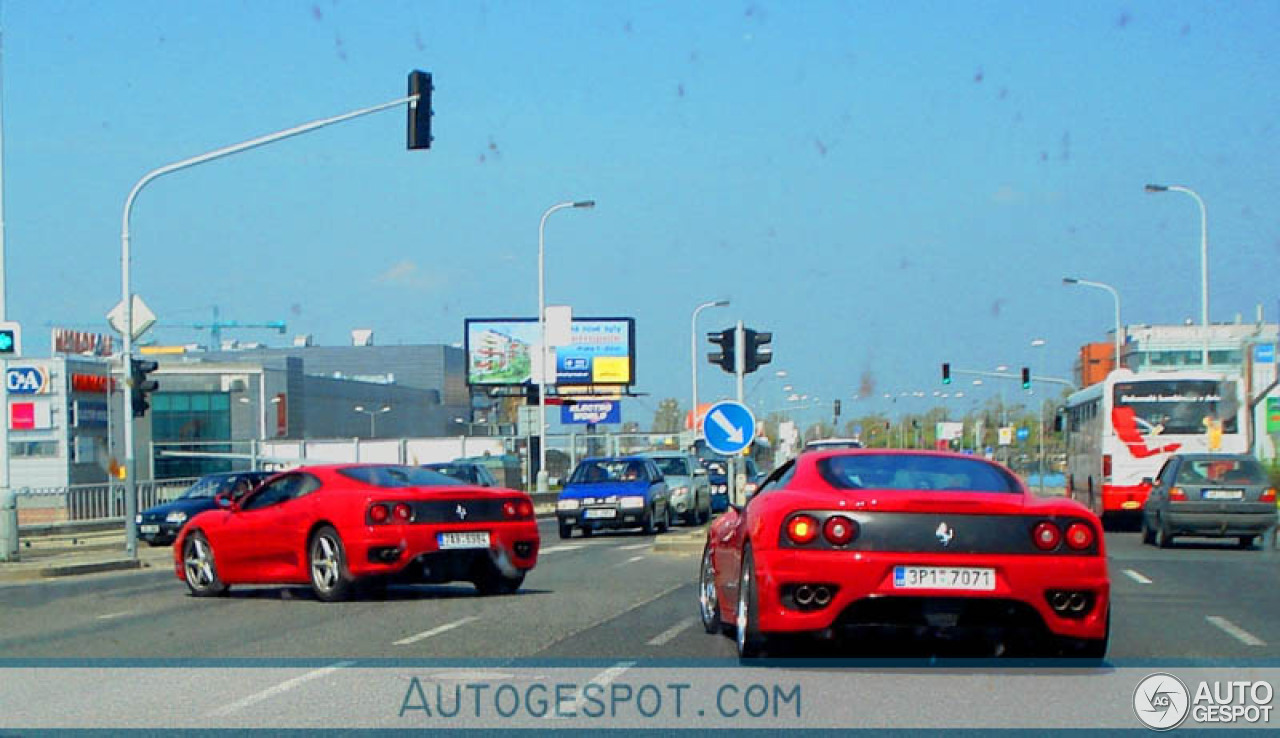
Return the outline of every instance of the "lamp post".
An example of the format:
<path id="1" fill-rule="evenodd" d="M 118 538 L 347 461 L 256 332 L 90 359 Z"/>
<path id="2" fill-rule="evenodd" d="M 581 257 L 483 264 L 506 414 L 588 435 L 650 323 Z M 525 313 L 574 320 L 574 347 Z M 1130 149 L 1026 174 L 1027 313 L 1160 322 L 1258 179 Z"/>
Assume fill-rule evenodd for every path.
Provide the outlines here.
<path id="1" fill-rule="evenodd" d="M 546 469 L 546 437 L 547 433 L 546 412 L 546 362 L 547 356 L 545 302 L 545 260 L 544 235 L 546 221 L 553 212 L 568 208 L 592 208 L 596 205 L 593 199 L 580 201 L 565 201 L 552 206 L 542 214 L 539 227 L 538 258 L 538 283 L 539 355 L 539 363 L 540 369 L 538 385 L 539 407 L 539 465 L 537 475 L 537 491 L 545 493 L 548 489 L 548 475 Z"/>
<path id="2" fill-rule="evenodd" d="M 729 299 L 722 299 L 702 303 L 694 309 L 691 319 L 691 354 L 692 388 L 691 423 L 694 442 L 698 437 L 698 425 L 697 421 L 698 403 L 698 348 L 696 320 L 702 310 L 715 307 L 724 307 L 730 304 Z"/>
<path id="3" fill-rule="evenodd" d="M 1208 344 L 1209 340 L 1208 297 L 1207 231 L 1207 213 L 1205 204 L 1200 195 L 1190 188 L 1179 185 L 1169 185 L 1147 184 L 1144 189 L 1147 193 L 1178 192 L 1186 194 L 1194 198 L 1199 208 L 1201 217 L 1201 322 L 1203 334 L 1202 355 L 1202 365 L 1207 367 L 1209 363 L 1209 357 Z"/>
<path id="4" fill-rule="evenodd" d="M 1099 282 L 1069 277 L 1063 277 L 1063 285 L 1080 285 L 1102 289 L 1110 293 L 1114 302 L 1115 338 L 1115 353 L 1113 370 L 1121 367 L 1121 353 L 1123 340 L 1120 307 L 1120 299 L 1117 291 L 1110 285 Z"/>
<path id="5" fill-rule="evenodd" d="M 1044 470 L 1045 458 L 1044 431 L 1045 431 L 1044 418 L 1044 403 L 1043 398 L 1037 398 L 1039 401 L 1039 426 L 1038 430 L 1039 442 L 1038 464 L 1039 492 L 1040 496 L 1044 496 L 1045 483 L 1044 480 L 1045 468 Z M 1043 349 L 1047 342 L 1043 339 L 1036 338 L 1031 341 L 1031 347 Z"/>
<path id="6" fill-rule="evenodd" d="M 363 405 L 358 405 L 353 408 L 355 412 L 367 414 L 370 420 L 370 438 L 376 437 L 376 415 L 389 412 L 393 409 L 388 405 L 384 405 L 377 410 L 367 409 Z"/>

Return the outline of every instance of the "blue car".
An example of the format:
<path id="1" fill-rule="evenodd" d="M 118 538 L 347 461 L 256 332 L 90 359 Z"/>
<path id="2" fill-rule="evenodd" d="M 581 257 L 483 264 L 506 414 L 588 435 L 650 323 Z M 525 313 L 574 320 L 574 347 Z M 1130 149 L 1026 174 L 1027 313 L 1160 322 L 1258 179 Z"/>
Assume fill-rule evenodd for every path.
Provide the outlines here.
<path id="1" fill-rule="evenodd" d="M 666 484 L 662 474 L 652 459 L 639 456 L 587 458 L 578 464 L 569 478 L 557 501 L 557 512 L 560 539 L 570 538 L 575 528 L 581 529 L 584 537 L 599 529 L 642 528 L 646 534 L 666 531 L 671 526 L 673 513 Z"/>
<path id="2" fill-rule="evenodd" d="M 729 506 L 728 486 L 726 470 L 727 466 L 727 461 L 721 458 L 703 458 L 702 462 L 707 471 L 711 489 L 711 513 L 716 514 L 721 513 L 727 510 Z M 742 457 L 740 465 L 745 465 L 746 481 L 745 494 L 750 494 L 755 491 L 762 477 L 754 460 L 749 457 Z"/>
<path id="3" fill-rule="evenodd" d="M 247 471 L 210 474 L 199 478 L 195 483 L 174 500 L 151 507 L 137 514 L 135 521 L 138 527 L 138 538 L 152 546 L 169 545 L 174 541 L 188 520 L 199 513 L 216 508 L 215 495 L 225 494 L 230 498 L 237 498 L 260 484 L 271 473 Z"/>

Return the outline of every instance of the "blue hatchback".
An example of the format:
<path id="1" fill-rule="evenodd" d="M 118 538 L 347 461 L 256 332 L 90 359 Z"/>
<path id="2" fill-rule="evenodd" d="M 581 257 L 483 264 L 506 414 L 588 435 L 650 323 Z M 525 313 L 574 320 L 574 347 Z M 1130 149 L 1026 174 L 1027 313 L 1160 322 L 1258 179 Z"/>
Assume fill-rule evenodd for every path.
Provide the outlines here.
<path id="1" fill-rule="evenodd" d="M 585 537 L 600 529 L 641 528 L 647 533 L 662 532 L 670 528 L 673 513 L 665 480 L 652 459 L 639 456 L 584 458 L 571 474 L 557 501 L 557 514 L 560 538 L 570 538 L 575 528 L 581 529 Z"/>

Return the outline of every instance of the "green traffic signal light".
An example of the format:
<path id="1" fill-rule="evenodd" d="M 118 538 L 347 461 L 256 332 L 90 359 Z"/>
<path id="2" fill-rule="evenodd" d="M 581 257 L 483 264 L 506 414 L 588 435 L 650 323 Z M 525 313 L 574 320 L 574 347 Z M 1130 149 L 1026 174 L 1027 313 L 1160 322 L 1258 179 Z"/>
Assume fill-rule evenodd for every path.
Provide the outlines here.
<path id="1" fill-rule="evenodd" d="M 0 330 L 0 354 L 11 354 L 15 352 L 16 348 L 16 339 L 13 331 L 9 329 Z"/>
<path id="2" fill-rule="evenodd" d="M 949 363 L 942 363 L 942 384 L 951 384 L 951 369 Z"/>
<path id="3" fill-rule="evenodd" d="M 1023 389 L 1031 389 L 1031 377 L 1029 368 L 1023 367 L 1021 370 L 1021 381 Z"/>

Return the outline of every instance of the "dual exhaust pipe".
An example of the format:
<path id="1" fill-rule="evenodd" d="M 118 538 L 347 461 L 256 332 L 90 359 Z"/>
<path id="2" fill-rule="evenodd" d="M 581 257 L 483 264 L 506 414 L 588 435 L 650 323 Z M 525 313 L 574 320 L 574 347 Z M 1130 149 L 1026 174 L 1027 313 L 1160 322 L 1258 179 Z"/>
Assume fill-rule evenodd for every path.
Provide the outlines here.
<path id="1" fill-rule="evenodd" d="M 824 585 L 810 585 L 804 584 L 797 587 L 793 594 L 794 601 L 802 608 L 821 608 L 827 606 L 831 601 L 833 595 L 831 589 Z"/>
<path id="2" fill-rule="evenodd" d="M 1086 591 L 1053 591 L 1049 597 L 1049 604 L 1056 613 L 1069 616 L 1082 614 L 1091 606 L 1091 599 Z"/>

